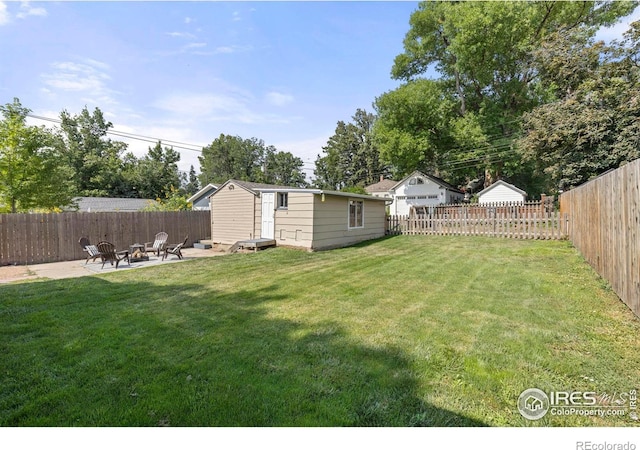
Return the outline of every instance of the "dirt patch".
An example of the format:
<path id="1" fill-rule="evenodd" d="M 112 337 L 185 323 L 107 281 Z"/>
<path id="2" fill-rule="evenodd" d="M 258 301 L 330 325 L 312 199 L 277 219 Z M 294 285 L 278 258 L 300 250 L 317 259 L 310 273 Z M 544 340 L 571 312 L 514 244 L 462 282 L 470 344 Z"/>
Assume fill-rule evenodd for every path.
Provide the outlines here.
<path id="1" fill-rule="evenodd" d="M 3 283 L 12 281 L 21 280 L 34 277 L 35 275 L 31 272 L 27 266 L 0 266 L 0 283 Z"/>

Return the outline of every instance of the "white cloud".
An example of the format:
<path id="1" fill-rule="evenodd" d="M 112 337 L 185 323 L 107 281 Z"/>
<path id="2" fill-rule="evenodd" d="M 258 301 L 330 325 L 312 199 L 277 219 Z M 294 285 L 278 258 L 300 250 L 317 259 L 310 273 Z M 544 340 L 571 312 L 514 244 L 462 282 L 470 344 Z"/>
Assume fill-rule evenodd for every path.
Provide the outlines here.
<path id="1" fill-rule="evenodd" d="M 6 3 L 4 2 L 0 2 L 0 26 L 6 24 L 10 22 L 10 17 L 8 12 Z"/>
<path id="2" fill-rule="evenodd" d="M 20 12 L 15 16 L 20 19 L 24 19 L 30 16 L 47 16 L 47 11 L 42 7 L 32 7 L 29 1 L 22 1 L 20 8 Z"/>
<path id="3" fill-rule="evenodd" d="M 190 39 L 195 39 L 196 37 L 194 34 L 186 32 L 167 32 L 166 34 L 172 37 Z"/>
<path id="4" fill-rule="evenodd" d="M 240 16 L 240 12 L 238 11 L 234 11 L 232 15 L 232 21 L 240 21 L 243 19 Z"/>
<path id="5" fill-rule="evenodd" d="M 277 92 L 273 91 L 266 94 L 265 98 L 268 103 L 272 105 L 282 107 L 294 101 L 294 97 L 290 95 Z"/>
<path id="6" fill-rule="evenodd" d="M 86 59 L 80 62 L 65 61 L 61 62 L 56 62 L 51 64 L 51 72 L 42 74 L 41 77 L 44 83 L 43 92 L 52 96 L 72 92 L 80 96 L 83 102 L 97 105 L 110 104 L 112 105 L 117 103 L 113 96 L 115 92 L 108 87 L 108 83 L 111 79 L 108 73 L 109 65 L 99 61 L 91 59 Z"/>
<path id="7" fill-rule="evenodd" d="M 189 17 L 187 17 L 184 19 L 184 23 L 187 24 L 191 24 L 189 23 L 193 22 L 193 19 Z"/>
<path id="8" fill-rule="evenodd" d="M 238 45 L 234 45 L 230 46 L 221 46 L 216 48 L 214 52 L 214 53 L 219 54 L 230 54 L 240 52 L 244 52 L 253 50 L 253 46 L 249 45 L 242 46 Z"/>
<path id="9" fill-rule="evenodd" d="M 602 40 L 606 42 L 610 42 L 615 39 L 620 40 L 623 38 L 623 33 L 629 29 L 629 26 L 632 22 L 640 20 L 640 7 L 637 7 L 630 15 L 624 18 L 618 23 L 610 27 L 603 27 L 596 33 L 595 38 L 597 40 Z"/>

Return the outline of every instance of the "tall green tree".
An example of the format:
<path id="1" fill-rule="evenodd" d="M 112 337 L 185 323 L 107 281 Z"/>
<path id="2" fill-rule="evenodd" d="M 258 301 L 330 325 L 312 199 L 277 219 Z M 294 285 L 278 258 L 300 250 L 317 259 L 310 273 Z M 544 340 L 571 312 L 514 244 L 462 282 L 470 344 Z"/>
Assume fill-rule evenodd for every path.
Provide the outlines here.
<path id="1" fill-rule="evenodd" d="M 65 165 L 56 147 L 56 138 L 54 134 L 43 127 L 28 126 L 25 119 L 31 111 L 23 106 L 16 97 L 13 102 L 0 107 L 0 112 L 3 118 L 0 122 L 0 210 L 13 213 L 35 209 L 45 209 L 49 210 L 71 204 L 74 194 L 73 185 L 69 181 L 72 175 L 71 169 Z"/>
<path id="2" fill-rule="evenodd" d="M 157 142 L 154 147 L 149 147 L 147 154 L 137 162 L 137 166 L 134 171 L 135 175 L 134 181 L 136 189 L 140 198 L 165 198 L 167 194 L 171 194 L 173 189 L 179 189 L 181 186 L 181 178 L 177 164 L 180 159 L 180 154 L 171 147 L 163 147 L 161 142 Z"/>
<path id="3" fill-rule="evenodd" d="M 522 114 L 551 100 L 553 96 L 541 80 L 537 68 L 532 62 L 532 52 L 552 33 L 558 30 L 581 30 L 591 36 L 599 26 L 612 24 L 635 9 L 637 2 L 458 2 L 422 2 L 410 18 L 410 29 L 404 40 L 404 52 L 396 57 L 392 70 L 392 77 L 407 82 L 397 90 L 409 91 L 418 88 L 409 86 L 435 71 L 438 83 L 431 86 L 420 86 L 429 96 L 430 101 L 417 99 L 426 109 L 416 108 L 409 102 L 398 102 L 402 107 L 411 106 L 416 123 L 433 125 L 429 130 L 419 126 L 412 130 L 406 125 L 381 127 L 382 139 L 400 144 L 399 155 L 393 155 L 393 150 L 383 152 L 386 160 L 397 166 L 396 172 L 406 172 L 410 164 L 432 161 L 434 168 L 464 171 L 475 170 L 489 180 L 495 176 L 514 175 L 525 169 L 511 145 L 518 135 Z M 464 129 L 481 130 L 484 136 L 465 137 Z M 454 108 L 438 106 L 435 102 L 439 96 Z M 435 118 L 434 109 L 444 116 Z M 384 108 L 383 102 L 378 102 L 378 106 Z M 404 115 L 399 110 L 395 115 Z"/>
<path id="4" fill-rule="evenodd" d="M 524 125 L 525 135 L 519 140 L 519 147 L 525 159 L 531 161 L 539 174 L 546 178 L 548 192 L 555 192 L 577 186 L 606 171 L 615 168 L 640 156 L 640 67 L 638 63 L 640 43 L 640 22 L 635 22 L 623 41 L 607 46 L 600 42 L 595 42 L 582 33 L 560 32 L 550 37 L 547 42 L 533 53 L 542 75 L 548 81 L 557 100 L 536 108 L 525 116 Z"/>
<path id="5" fill-rule="evenodd" d="M 246 181 L 262 181 L 262 166 L 265 149 L 264 142 L 255 138 L 243 139 L 241 137 L 222 134 L 209 145 L 203 148 L 202 154 L 199 158 L 201 172 L 199 179 L 202 185 L 210 183 L 222 183 L 230 179 L 236 179 Z"/>
<path id="6" fill-rule="evenodd" d="M 74 171 L 73 180 L 77 192 L 84 196 L 121 196 L 123 191 L 128 192 L 130 188 L 123 177 L 121 155 L 126 148 L 126 143 L 112 140 L 106 137 L 108 130 L 113 127 L 112 122 L 106 121 L 101 110 L 97 107 L 91 114 L 85 106 L 79 115 L 72 116 L 65 109 L 61 114 L 61 130 L 60 137 L 63 144 L 62 153 L 66 162 Z"/>
<path id="7" fill-rule="evenodd" d="M 188 175 L 185 177 L 183 185 L 184 185 L 184 189 L 187 195 L 190 196 L 194 195 L 200 188 L 200 186 L 196 172 L 193 165 L 191 165 Z"/>
<path id="8" fill-rule="evenodd" d="M 318 187 L 340 190 L 357 186 L 362 187 L 377 181 L 381 175 L 388 175 L 389 171 L 387 166 L 380 161 L 380 152 L 377 144 L 373 138 L 373 129 L 376 116 L 363 110 L 358 109 L 352 118 L 352 122 L 346 123 L 342 121 L 338 121 L 334 135 L 330 137 L 326 145 L 323 149 L 324 155 L 316 158 L 315 183 Z"/>
<path id="9" fill-rule="evenodd" d="M 289 152 L 275 151 L 267 151 L 265 158 L 264 175 L 264 181 L 267 183 L 285 186 L 300 187 L 304 187 L 307 185 L 306 178 L 302 170 L 304 164 L 302 159 Z"/>

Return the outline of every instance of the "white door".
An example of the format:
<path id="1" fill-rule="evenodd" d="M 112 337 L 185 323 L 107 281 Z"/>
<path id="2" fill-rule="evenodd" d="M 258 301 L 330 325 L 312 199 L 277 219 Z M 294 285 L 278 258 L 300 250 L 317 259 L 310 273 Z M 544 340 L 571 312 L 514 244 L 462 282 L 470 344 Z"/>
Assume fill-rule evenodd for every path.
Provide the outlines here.
<path id="1" fill-rule="evenodd" d="M 274 201 L 275 193 L 262 193 L 262 216 L 261 237 L 263 238 L 274 239 L 275 234 L 274 225 L 274 220 L 275 208 Z"/>

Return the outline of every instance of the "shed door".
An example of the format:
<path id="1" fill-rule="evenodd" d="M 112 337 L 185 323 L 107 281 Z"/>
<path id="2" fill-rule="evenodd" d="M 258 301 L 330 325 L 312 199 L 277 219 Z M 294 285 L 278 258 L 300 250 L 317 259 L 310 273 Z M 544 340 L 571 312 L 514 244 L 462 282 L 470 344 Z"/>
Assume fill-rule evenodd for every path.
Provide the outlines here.
<path id="1" fill-rule="evenodd" d="M 274 239 L 275 234 L 274 225 L 274 220 L 275 208 L 274 201 L 275 193 L 262 193 L 262 215 L 261 237 L 263 238 Z"/>

